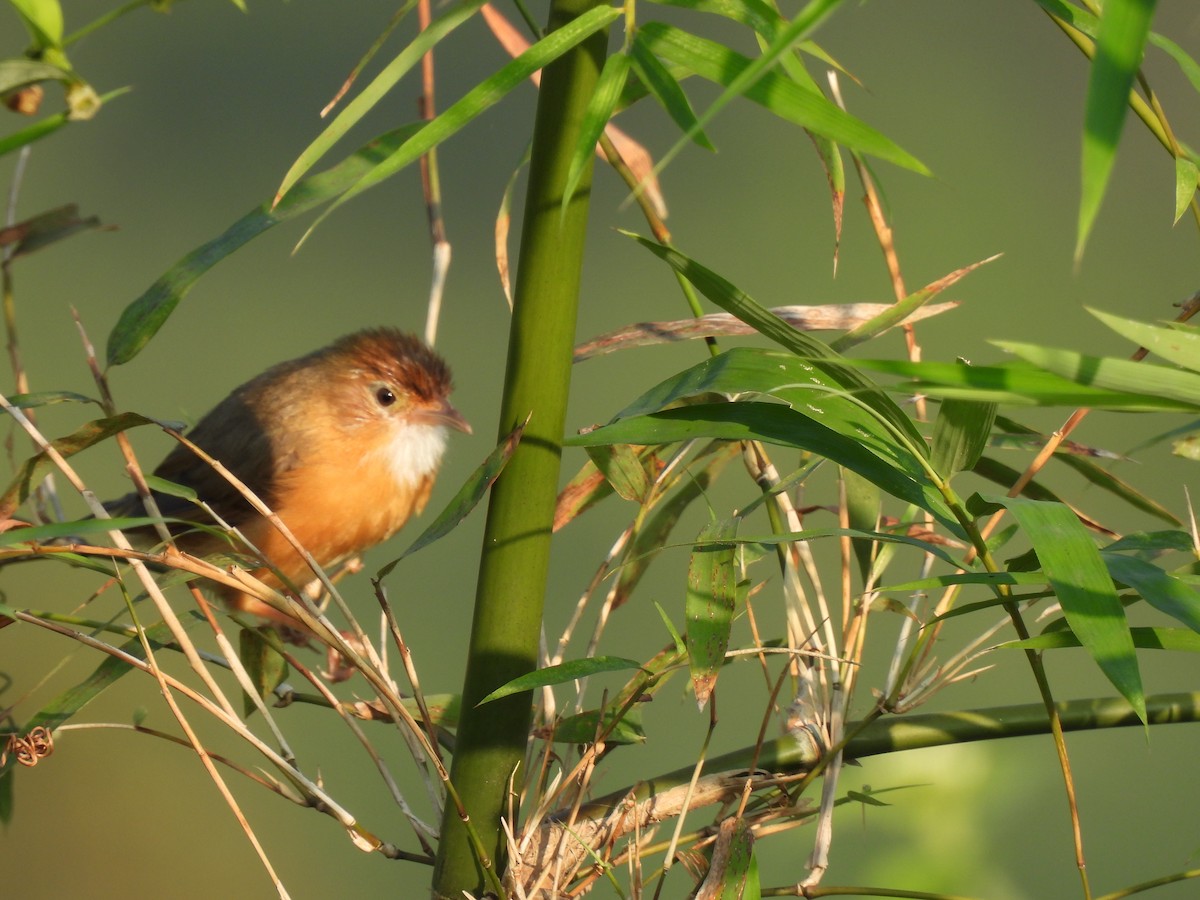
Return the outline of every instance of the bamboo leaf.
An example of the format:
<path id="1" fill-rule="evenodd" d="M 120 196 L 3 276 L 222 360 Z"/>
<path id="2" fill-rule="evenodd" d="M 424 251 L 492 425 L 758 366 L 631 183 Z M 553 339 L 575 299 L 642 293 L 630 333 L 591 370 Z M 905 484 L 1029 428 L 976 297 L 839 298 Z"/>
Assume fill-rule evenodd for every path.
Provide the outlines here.
<path id="1" fill-rule="evenodd" d="M 321 214 L 300 241 L 301 245 L 326 218 L 348 201 L 394 175 L 446 140 L 501 100 L 528 78 L 622 15 L 622 9 L 597 5 L 552 32 L 491 76 L 473 88 L 350 187 Z"/>
<path id="2" fill-rule="evenodd" d="M 1175 210 L 1173 224 L 1178 222 L 1191 203 L 1195 195 L 1200 172 L 1195 162 L 1184 156 L 1178 156 L 1175 161 L 1176 186 L 1175 197 Z"/>
<path id="3" fill-rule="evenodd" d="M 587 165 L 590 165 L 596 150 L 596 145 L 609 122 L 626 82 L 630 67 L 630 57 L 624 53 L 614 53 L 608 57 L 601 72 L 594 92 L 583 115 L 578 142 L 570 162 L 562 199 L 562 209 L 564 214 L 573 197 Z"/>
<path id="4" fill-rule="evenodd" d="M 1008 572 L 962 572 L 928 577 L 879 587 L 879 591 L 894 593 L 934 590 L 952 586 L 969 585 L 984 585 L 990 587 L 1001 585 L 1015 586 L 1047 584 L 1048 580 L 1046 575 L 1040 571 L 1026 572 Z"/>
<path id="5" fill-rule="evenodd" d="M 1089 312 L 1112 330 L 1163 359 L 1200 373 L 1200 332 L 1150 324 L 1088 308 Z"/>
<path id="6" fill-rule="evenodd" d="M 11 5 L 26 26 L 36 45 L 40 49 L 61 47 L 64 33 L 64 23 L 62 10 L 58 0 L 10 0 Z"/>
<path id="7" fill-rule="evenodd" d="M 299 180 L 355 125 L 371 110 L 376 107 L 404 76 L 445 37 L 475 14 L 485 0 L 463 0 L 436 18 L 413 39 L 334 119 L 325 129 L 300 155 L 286 173 L 273 201 L 276 206 Z"/>
<path id="8" fill-rule="evenodd" d="M 237 221 L 216 238 L 198 247 L 177 262 L 124 310 L 108 338 L 106 359 L 109 366 L 124 364 L 133 359 L 165 323 L 175 308 L 199 278 L 211 268 L 254 238 L 278 224 L 299 216 L 337 196 L 422 127 L 418 122 L 401 127 L 374 140 L 332 168 L 307 178 L 296 185 L 285 199 L 273 207 L 265 202 Z"/>
<path id="9" fill-rule="evenodd" d="M 736 534 L 737 519 L 727 519 L 708 524 L 700 532 L 689 563 L 685 606 L 690 673 L 698 707 L 703 709 L 712 694 L 728 645 L 736 602 L 737 576 L 735 566 L 736 545 L 728 540 Z"/>
<path id="10" fill-rule="evenodd" d="M 847 537 L 870 542 L 900 546 L 905 545 L 912 547 L 922 553 L 931 555 L 956 568 L 964 567 L 963 560 L 957 559 L 938 544 L 902 533 L 884 532 L 869 530 L 834 528 L 806 528 L 799 532 L 787 532 L 779 534 L 740 536 L 733 540 L 744 546 L 757 545 L 769 547 L 798 542 Z"/>
<path id="11" fill-rule="evenodd" d="M 1179 518 L 1160 503 L 1117 476 L 1111 470 L 1096 463 L 1093 459 L 1078 454 L 1061 445 L 1054 455 L 1055 460 L 1073 469 L 1092 484 L 1140 510 L 1174 525 L 1181 524 Z M 1006 433 L 1017 435 L 1031 435 L 1039 446 L 1045 439 L 1039 432 L 1007 417 L 997 416 L 997 423 Z M 1006 487 L 1013 485 L 1017 473 L 1013 472 L 1014 477 L 1006 483 Z"/>
<path id="12" fill-rule="evenodd" d="M 13 528 L 0 533 L 0 547 L 12 547 L 28 543 L 38 543 L 102 532 L 140 528 L 159 522 L 175 520 L 147 517 L 114 517 L 103 519 L 96 518 L 52 523 L 43 525 Z"/>
<path id="13" fill-rule="evenodd" d="M 891 305 L 868 321 L 856 326 L 830 344 L 833 350 L 841 352 L 873 338 L 910 317 L 940 293 L 955 284 L 968 274 L 981 266 L 998 259 L 1000 255 L 994 255 L 988 258 L 954 271 L 898 302 Z"/>
<path id="14" fill-rule="evenodd" d="M 842 469 L 843 486 L 847 515 L 847 522 L 852 529 L 864 532 L 873 532 L 877 530 L 882 509 L 882 495 L 877 485 L 852 470 Z M 852 545 L 864 584 L 869 580 L 876 544 L 873 539 L 852 538 Z"/>
<path id="15" fill-rule="evenodd" d="M 688 465 L 688 476 L 675 491 L 658 503 L 652 515 L 644 518 L 641 525 L 634 533 L 616 576 L 617 581 L 612 594 L 612 609 L 618 608 L 628 601 L 647 570 L 667 544 L 668 538 L 689 506 L 698 499 L 702 498 L 725 465 L 741 452 L 736 444 L 715 442 L 698 454 Z M 668 628 L 673 629 L 668 620 Z"/>
<path id="16" fill-rule="evenodd" d="M 722 45 L 659 22 L 647 22 L 638 32 L 654 54 L 706 79 L 725 86 L 726 90 L 699 118 L 697 124 L 660 161 L 658 168 L 665 166 L 692 137 L 692 132 L 707 125 L 721 108 L 738 95 L 760 104 L 777 116 L 847 147 L 923 174 L 931 174 L 922 163 L 879 132 L 842 110 L 818 92 L 805 89 L 787 77 L 770 71 L 781 53 L 789 51 L 803 29 L 797 26 L 814 24 L 802 13 L 786 28 L 780 30 L 771 47 L 758 58 L 751 60 Z M 819 4 L 825 12 L 834 5 L 833 0 Z"/>
<path id="17" fill-rule="evenodd" d="M 925 478 L 925 471 L 919 459 L 898 443 L 876 413 L 859 402 L 858 384 L 837 381 L 840 370 L 822 367 L 785 352 L 752 348 L 734 348 L 667 379 L 650 389 L 618 413 L 614 420 L 655 412 L 682 402 L 712 394 L 750 399 L 753 393 L 784 401 L 795 410 L 862 444 L 888 462 L 918 479 Z"/>
<path id="18" fill-rule="evenodd" d="M 1133 645 L 1139 649 L 1156 650 L 1168 650 L 1200 653 L 1200 636 L 1188 629 L 1150 627 L 1132 627 L 1130 631 Z M 1082 647 L 1082 643 L 1078 637 L 1069 630 L 1057 630 L 1039 635 L 1023 641 L 1011 641 L 998 645 L 997 649 L 1014 649 L 1045 650 Z"/>
<path id="19" fill-rule="evenodd" d="M 940 497 L 931 486 L 921 484 L 900 469 L 886 462 L 863 446 L 862 441 L 843 436 L 815 420 L 781 404 L 753 402 L 699 404 L 621 419 L 581 435 L 568 438 L 564 443 L 574 446 L 615 443 L 656 444 L 703 438 L 716 438 L 735 441 L 753 440 L 806 450 L 829 459 L 860 474 L 893 496 L 927 509 L 947 522 L 953 520 Z"/>
<path id="20" fill-rule="evenodd" d="M 88 396 L 69 391 L 44 391 L 13 395 L 8 398 L 12 406 L 23 409 L 34 408 L 61 403 L 95 403 L 99 405 L 98 401 Z"/>
<path id="21" fill-rule="evenodd" d="M 1175 619 L 1200 634 L 1200 592 L 1196 588 L 1169 574 L 1151 562 L 1119 553 L 1100 551 L 1113 579 L 1135 590 L 1149 605 Z"/>
<path id="22" fill-rule="evenodd" d="M 770 312 L 723 277 L 674 249 L 629 232 L 622 232 L 665 261 L 677 272 L 686 278 L 711 301 L 753 327 L 758 332 L 810 363 L 877 414 L 880 420 L 888 424 L 894 436 L 902 439 L 911 452 L 926 453 L 924 439 L 906 414 L 874 383 L 857 372 L 852 362 L 839 355 L 822 342 L 798 331 Z"/>
<path id="23" fill-rule="evenodd" d="M 1189 553 L 1193 551 L 1192 535 L 1180 530 L 1164 530 L 1153 532 L 1136 532 L 1125 535 L 1102 549 L 1102 554 L 1119 553 L 1132 554 L 1141 558 L 1151 557 L 1170 551 Z"/>
<path id="24" fill-rule="evenodd" d="M 10 260 L 22 257 L 84 231 L 103 228 L 98 217 L 80 218 L 77 204 L 67 204 L 0 230 L 1 244 L 12 245 Z"/>
<path id="25" fill-rule="evenodd" d="M 89 677 L 60 694 L 39 710 L 27 724 L 27 730 L 40 725 L 53 729 L 67 721 L 122 677 L 133 670 L 127 662 L 115 656 L 107 656 L 97 667 Z M 145 634 L 153 650 L 169 645 L 172 641 L 171 632 L 165 623 L 159 622 L 145 629 Z M 144 661 L 143 643 L 135 636 L 117 648 L 122 654 Z M 198 624 L 201 619 L 189 616 L 181 619 L 186 629 Z"/>
<path id="26" fill-rule="evenodd" d="M 1082 161 L 1082 188 L 1075 258 L 1081 258 L 1105 192 L 1114 162 L 1135 76 L 1141 62 L 1155 7 L 1155 0 L 1106 0 L 1102 10 L 1086 100 Z"/>
<path id="27" fill-rule="evenodd" d="M 923 393 L 939 397 L 950 397 L 1019 405 L 1081 406 L 1129 411 L 1178 411 L 1195 413 L 1198 408 L 1196 404 L 1164 396 L 1109 389 L 1097 385 L 1083 384 L 1025 363 L 1012 363 L 995 366 L 963 366 L 950 363 L 918 362 L 895 360 L 853 359 L 846 362 L 858 368 L 916 378 L 890 388 L 903 394 Z"/>
<path id="28" fill-rule="evenodd" d="M 628 745 L 645 743 L 646 737 L 639 708 L 634 707 L 627 710 L 621 718 L 616 718 L 617 709 L 608 708 L 603 712 L 592 710 L 564 718 L 554 726 L 553 739 L 554 743 L 589 744 L 595 740 L 598 734 L 604 734 L 604 744 Z"/>
<path id="29" fill-rule="evenodd" d="M 1177 44 L 1164 36 L 1151 32 L 1148 37 L 1147 42 L 1164 51 L 1175 61 L 1184 75 L 1189 80 L 1196 91 L 1200 94 L 1200 68 L 1195 59 L 1188 54 Z"/>
<path id="30" fill-rule="evenodd" d="M 942 402 L 933 428 L 931 462 L 935 471 L 947 478 L 959 472 L 972 469 L 986 448 L 997 413 L 997 404 L 954 399 L 947 399 Z"/>
<path id="31" fill-rule="evenodd" d="M 661 0 L 663 6 L 672 6 L 696 12 L 718 15 L 748 27 L 763 37 L 769 39 L 774 37 L 786 22 L 778 10 L 762 0 Z"/>
<path id="32" fill-rule="evenodd" d="M 1015 342 L 993 341 L 995 345 L 1053 373 L 1085 385 L 1097 387 L 1101 389 L 1150 395 L 1160 399 L 1174 400 L 1200 408 L 1200 374 L 1131 360 L 1091 356 L 1073 351 Z"/>
<path id="33" fill-rule="evenodd" d="M 1064 505 L 1017 498 L 987 497 L 984 502 L 1007 508 L 1014 516 L 1033 545 L 1043 570 L 1061 605 L 1068 624 L 1108 679 L 1131 704 L 1142 720 L 1146 722 L 1145 699 L 1134 644 L 1124 610 L 1100 552 L 1075 514 Z"/>
<path id="34" fill-rule="evenodd" d="M 628 445 L 602 445 L 585 448 L 589 457 L 616 493 L 624 499 L 639 502 L 644 501 L 648 494 L 651 484 L 650 476 L 638 452 Z"/>
<path id="35" fill-rule="evenodd" d="M 707 900 L 758 900 L 761 896 L 756 858 L 754 854 L 754 832 L 745 817 L 731 815 L 720 823 L 714 843 L 709 854 L 711 864 L 703 881 L 693 896 Z"/>
<path id="36" fill-rule="evenodd" d="M 481 705 L 514 694 L 572 681 L 605 672 L 642 668 L 641 664 L 634 660 L 617 657 L 602 656 L 570 661 L 554 666 L 545 667 L 512 680 L 491 692 L 478 703 Z"/>
<path id="37" fill-rule="evenodd" d="M 51 442 L 51 446 L 63 457 L 69 457 L 128 428 L 161 423 L 135 413 L 123 413 L 115 416 L 91 421 L 69 435 Z M 54 464 L 45 452 L 35 455 L 24 462 L 0 499 L 0 519 L 9 518 L 19 505 L 24 502 L 32 488 Z"/>
<path id="38" fill-rule="evenodd" d="M 71 73 L 57 66 L 44 62 L 24 58 L 0 60 L 0 93 L 4 93 L 12 90 L 42 81 L 65 81 L 71 79 Z"/>
<path id="39" fill-rule="evenodd" d="M 690 103 L 680 84 L 671 73 L 647 47 L 639 32 L 634 38 L 630 48 L 631 60 L 636 74 L 643 84 L 681 130 L 686 134 L 690 134 L 694 143 L 703 148 L 711 151 L 716 150 L 701 127 Z"/>
<path id="40" fill-rule="evenodd" d="M 289 671 L 288 663 L 281 653 L 256 630 L 244 627 L 240 632 L 239 657 L 252 683 L 263 700 L 269 700 L 273 692 L 286 678 Z M 243 712 L 247 718 L 256 712 L 257 706 L 251 697 L 243 696 Z"/>

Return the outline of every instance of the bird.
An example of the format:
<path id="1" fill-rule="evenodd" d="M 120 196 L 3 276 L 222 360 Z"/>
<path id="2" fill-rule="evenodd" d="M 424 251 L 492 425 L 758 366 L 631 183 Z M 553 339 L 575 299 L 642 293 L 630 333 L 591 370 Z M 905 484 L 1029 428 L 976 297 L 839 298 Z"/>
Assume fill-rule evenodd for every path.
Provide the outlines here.
<path id="1" fill-rule="evenodd" d="M 389 538 L 426 506 L 452 430 L 471 434 L 470 424 L 448 400 L 452 387 L 451 371 L 443 358 L 418 337 L 391 327 L 375 327 L 349 334 L 314 352 L 275 365 L 238 387 L 202 418 L 187 435 L 190 441 L 226 467 L 275 513 L 322 568 L 333 567 Z M 316 577 L 303 557 L 269 520 L 253 508 L 240 491 L 184 444 L 177 445 L 153 471 L 155 476 L 189 489 L 249 542 L 257 561 L 250 573 L 273 589 L 296 590 Z M 172 493 L 153 491 L 161 516 L 182 521 L 169 525 L 178 550 L 198 557 L 230 550 L 229 538 L 215 528 L 196 528 L 192 523 L 215 525 L 199 505 Z M 305 634 L 298 620 L 230 586 L 214 588 L 227 607 L 268 621 L 285 633 Z M 111 515 L 137 515 L 144 507 L 136 492 L 105 505 Z"/>

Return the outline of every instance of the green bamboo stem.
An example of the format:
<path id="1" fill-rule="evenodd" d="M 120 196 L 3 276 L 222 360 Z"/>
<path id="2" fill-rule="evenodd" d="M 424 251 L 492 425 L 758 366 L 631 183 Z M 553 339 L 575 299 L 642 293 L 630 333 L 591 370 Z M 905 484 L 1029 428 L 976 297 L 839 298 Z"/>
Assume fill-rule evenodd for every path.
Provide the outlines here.
<path id="1" fill-rule="evenodd" d="M 487 858 L 481 860 L 471 848 L 467 826 L 454 804 L 447 804 L 433 880 L 435 898 L 461 898 L 465 890 L 478 897 L 485 883 L 485 865 L 500 874 L 505 867 L 505 839 L 499 820 L 509 812 L 509 785 L 518 783 L 531 721 L 531 694 L 520 694 L 479 707 L 478 702 L 495 688 L 535 668 L 544 597 L 568 393 L 591 178 L 591 160 L 575 194 L 563 212 L 563 192 L 583 115 L 606 57 L 607 32 L 602 30 L 544 69 L 538 103 L 515 291 L 506 376 L 498 432 L 501 438 L 530 416 L 521 444 L 492 490 L 485 529 L 460 721 L 451 777 Z M 548 33 L 598 5 L 596 0 L 552 0 Z"/>
<path id="2" fill-rule="evenodd" d="M 845 745 L 844 756 L 856 760 L 902 751 L 1051 733 L 1051 724 L 1043 703 L 1033 703 L 950 712 L 880 717 L 868 723 Z M 704 769 L 709 773 L 735 771 L 753 766 L 758 770 L 783 773 L 799 773 L 811 770 L 819 761 L 819 753 L 810 740 L 799 741 L 787 736 L 766 742 L 761 747 L 747 746 L 708 760 Z M 1068 700 L 1055 705 L 1064 733 L 1126 727 L 1144 727 L 1140 718 L 1124 698 Z M 581 809 L 580 816 L 605 815 L 616 803 L 631 794 L 637 801 L 688 783 L 695 765 L 689 765 L 593 800 Z M 1200 721 L 1200 692 L 1151 695 L 1146 697 L 1147 723 L 1153 726 Z M 848 723 L 847 732 L 854 732 L 859 723 Z"/>

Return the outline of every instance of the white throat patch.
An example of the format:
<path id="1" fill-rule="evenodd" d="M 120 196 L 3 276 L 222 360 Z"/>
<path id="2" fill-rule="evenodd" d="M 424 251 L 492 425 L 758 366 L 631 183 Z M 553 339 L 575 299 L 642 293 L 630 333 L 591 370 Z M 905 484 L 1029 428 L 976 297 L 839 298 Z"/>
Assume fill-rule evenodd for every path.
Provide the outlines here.
<path id="1" fill-rule="evenodd" d="M 439 425 L 406 425 L 396 429 L 390 441 L 381 451 L 385 457 L 395 479 L 400 486 L 407 486 L 417 484 L 436 472 L 445 451 L 447 440 L 447 428 Z"/>

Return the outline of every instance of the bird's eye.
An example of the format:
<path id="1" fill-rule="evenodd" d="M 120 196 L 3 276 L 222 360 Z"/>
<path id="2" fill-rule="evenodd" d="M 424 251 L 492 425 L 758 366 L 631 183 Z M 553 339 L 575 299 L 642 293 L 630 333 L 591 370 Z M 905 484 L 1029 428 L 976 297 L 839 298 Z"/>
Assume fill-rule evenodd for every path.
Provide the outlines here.
<path id="1" fill-rule="evenodd" d="M 393 391 L 389 388 L 385 386 L 379 386 L 375 392 L 375 397 L 378 403 L 384 407 L 388 407 L 392 405 L 396 402 L 397 398 Z"/>

